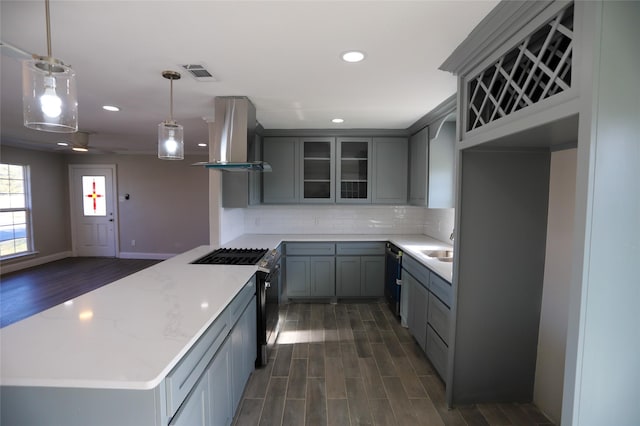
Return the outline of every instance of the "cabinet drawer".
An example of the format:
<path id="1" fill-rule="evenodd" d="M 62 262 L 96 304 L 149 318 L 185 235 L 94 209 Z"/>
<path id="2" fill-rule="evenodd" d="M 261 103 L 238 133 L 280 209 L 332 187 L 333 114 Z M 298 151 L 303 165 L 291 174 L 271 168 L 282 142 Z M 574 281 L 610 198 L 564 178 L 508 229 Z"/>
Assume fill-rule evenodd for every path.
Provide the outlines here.
<path id="1" fill-rule="evenodd" d="M 446 281 L 437 275 L 432 272 L 430 279 L 429 290 L 433 293 L 442 301 L 449 307 L 451 306 L 452 292 L 452 286 Z"/>
<path id="2" fill-rule="evenodd" d="M 372 255 L 385 255 L 385 242 L 346 242 L 344 243 L 336 243 L 336 253 L 339 255 L 359 256 Z"/>
<path id="3" fill-rule="evenodd" d="M 426 354 L 440 376 L 446 382 L 447 377 L 448 347 L 438 336 L 428 324 L 427 331 Z"/>
<path id="4" fill-rule="evenodd" d="M 230 304 L 228 308 L 230 316 L 230 323 L 232 327 L 241 315 L 245 308 L 248 302 L 252 300 L 253 297 L 256 293 L 256 279 L 255 274 L 251 279 L 242 289 L 235 297 Z"/>
<path id="5" fill-rule="evenodd" d="M 450 309 L 443 303 L 432 293 L 430 291 L 429 296 L 428 316 L 427 321 L 433 328 L 446 344 L 448 344 L 450 317 Z"/>
<path id="6" fill-rule="evenodd" d="M 405 254 L 402 258 L 402 267 L 405 271 L 409 273 L 426 287 L 428 287 L 430 282 L 429 278 L 430 274 L 430 270 L 411 257 Z"/>
<path id="7" fill-rule="evenodd" d="M 230 330 L 230 311 L 227 307 L 218 317 L 202 336 L 176 366 L 166 377 L 167 407 L 167 414 L 171 417 L 175 413 L 198 380 L 213 357 L 224 341 Z"/>
<path id="8" fill-rule="evenodd" d="M 286 256 L 292 255 L 309 256 L 335 255 L 335 243 L 286 243 Z"/>

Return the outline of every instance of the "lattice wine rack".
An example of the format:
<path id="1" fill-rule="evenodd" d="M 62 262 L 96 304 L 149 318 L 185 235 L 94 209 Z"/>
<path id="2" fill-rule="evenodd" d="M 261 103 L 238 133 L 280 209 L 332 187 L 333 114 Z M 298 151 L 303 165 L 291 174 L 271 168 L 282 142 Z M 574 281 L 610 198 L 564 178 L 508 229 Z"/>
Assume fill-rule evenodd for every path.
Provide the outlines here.
<path id="1" fill-rule="evenodd" d="M 468 112 L 467 131 L 473 130 L 566 90 L 571 87 L 571 75 L 573 40 L 573 3 L 556 15 L 544 25 L 467 83 L 468 103 Z"/>

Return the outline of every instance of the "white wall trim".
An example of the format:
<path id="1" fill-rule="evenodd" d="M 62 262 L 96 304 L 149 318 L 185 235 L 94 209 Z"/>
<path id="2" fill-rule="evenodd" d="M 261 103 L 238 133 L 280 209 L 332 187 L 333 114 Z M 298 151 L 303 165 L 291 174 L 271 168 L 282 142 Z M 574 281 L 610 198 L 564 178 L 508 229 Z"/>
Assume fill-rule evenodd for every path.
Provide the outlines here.
<path id="1" fill-rule="evenodd" d="M 46 256 L 37 257 L 18 262 L 13 262 L 10 264 L 0 264 L 0 270 L 1 274 L 13 272 L 24 269 L 63 259 L 68 257 L 72 257 L 72 251 L 65 251 Z"/>
<path id="2" fill-rule="evenodd" d="M 164 260 L 168 259 L 177 255 L 177 253 L 153 253 L 131 252 L 120 252 L 119 258 L 126 259 L 134 259 L 157 260 Z"/>

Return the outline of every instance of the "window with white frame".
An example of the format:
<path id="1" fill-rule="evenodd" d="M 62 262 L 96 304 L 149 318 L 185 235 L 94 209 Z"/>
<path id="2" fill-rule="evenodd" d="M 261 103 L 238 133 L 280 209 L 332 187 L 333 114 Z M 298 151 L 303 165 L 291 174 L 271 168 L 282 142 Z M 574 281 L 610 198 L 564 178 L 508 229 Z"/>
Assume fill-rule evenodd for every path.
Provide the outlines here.
<path id="1" fill-rule="evenodd" d="M 31 204 L 29 188 L 29 167 L 25 165 L 2 164 L 0 166 L 0 258 L 7 258 L 32 252 L 31 223 Z"/>

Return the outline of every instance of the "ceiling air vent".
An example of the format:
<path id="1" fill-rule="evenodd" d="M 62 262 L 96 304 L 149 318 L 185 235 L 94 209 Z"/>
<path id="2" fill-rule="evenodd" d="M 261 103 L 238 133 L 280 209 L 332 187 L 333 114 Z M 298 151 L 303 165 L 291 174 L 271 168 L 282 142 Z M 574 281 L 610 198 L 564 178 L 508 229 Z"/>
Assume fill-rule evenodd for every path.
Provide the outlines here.
<path id="1" fill-rule="evenodd" d="M 189 73 L 196 81 L 218 81 L 206 68 L 204 64 L 184 64 L 180 65 L 183 69 Z"/>

